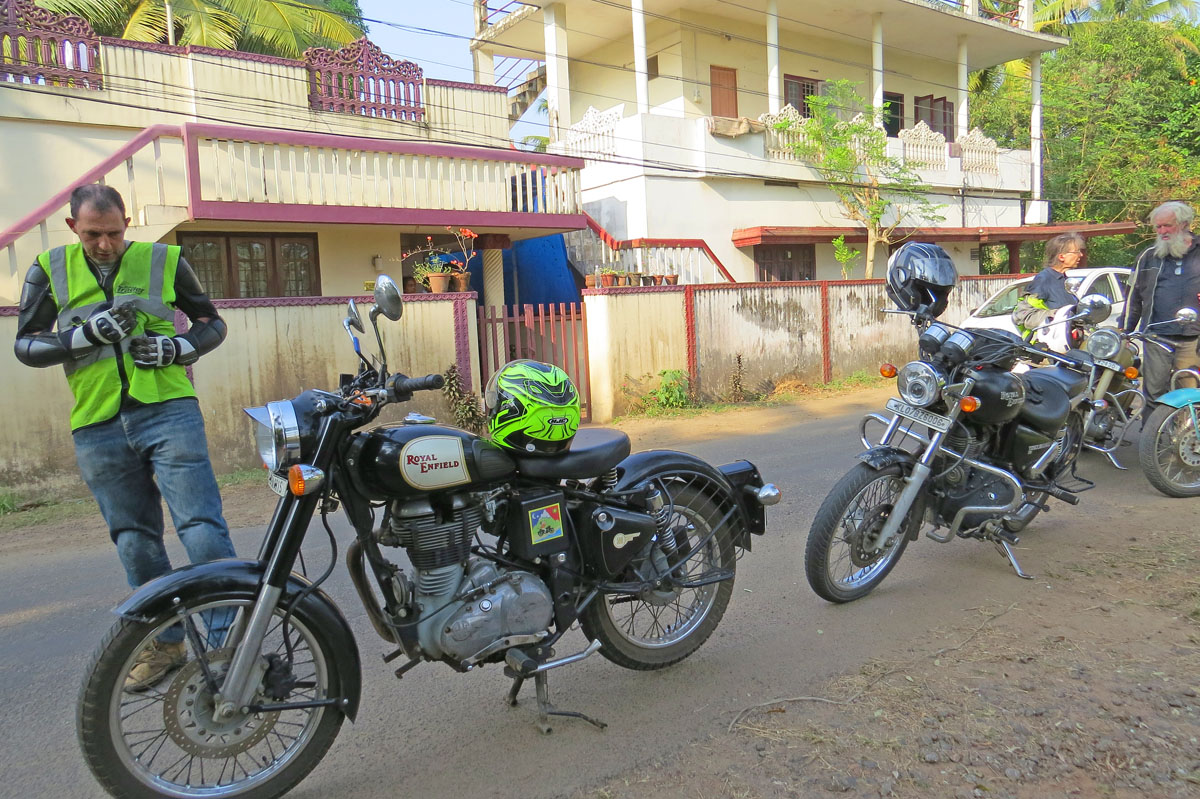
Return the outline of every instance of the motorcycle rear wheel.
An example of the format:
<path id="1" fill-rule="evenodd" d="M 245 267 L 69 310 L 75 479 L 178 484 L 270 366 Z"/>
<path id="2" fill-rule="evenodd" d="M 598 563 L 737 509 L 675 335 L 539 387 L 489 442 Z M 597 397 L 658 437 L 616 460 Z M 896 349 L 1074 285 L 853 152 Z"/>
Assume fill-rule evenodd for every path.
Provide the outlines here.
<path id="1" fill-rule="evenodd" d="M 861 598 L 873 590 L 893 569 L 908 544 L 903 527 L 886 550 L 866 553 L 860 549 L 863 535 L 881 528 L 904 487 L 904 471 L 899 464 L 878 470 L 865 463 L 858 463 L 832 488 L 815 516 L 808 537 L 805 555 L 805 570 L 810 587 L 822 598 L 833 603 L 845 603 Z"/>
<path id="2" fill-rule="evenodd" d="M 620 666 L 636 670 L 652 670 L 664 668 L 685 659 L 700 647 L 717 627 L 730 600 L 735 579 L 731 578 L 693 588 L 645 591 L 640 594 L 602 594 L 587 605 L 580 617 L 581 625 L 588 639 L 601 641 L 600 654 Z M 717 569 L 733 571 L 737 562 L 728 521 L 709 536 L 724 514 L 708 495 L 691 486 L 685 486 L 672 493 L 674 505 L 669 526 L 680 546 L 695 548 L 681 561 L 672 560 L 676 570 L 682 569 L 683 579 L 694 578 Z M 681 534 L 687 535 L 685 545 Z"/>
<path id="3" fill-rule="evenodd" d="M 1186 405 L 1180 408 L 1163 405 L 1156 408 L 1147 420 L 1139 445 L 1139 457 L 1145 476 L 1154 488 L 1167 496 L 1179 498 L 1200 496 L 1200 434 L 1195 425 L 1191 406 Z"/>
<path id="4" fill-rule="evenodd" d="M 185 641 L 188 661 L 142 692 L 129 693 L 123 687 L 137 657 L 165 630 L 181 618 L 173 612 L 146 623 L 121 618 L 95 651 L 81 690 L 77 716 L 78 735 L 86 761 L 100 784 L 113 796 L 132 799 L 155 797 L 269 799 L 289 791 L 319 763 L 338 734 L 344 715 L 335 708 L 325 707 L 242 714 L 222 723 L 212 717 L 213 702 L 196 651 Z M 259 702 L 299 702 L 327 698 L 336 672 L 329 649 L 301 604 L 286 621 L 293 656 L 290 676 L 298 681 L 283 701 L 257 696 Z M 250 612 L 252 598 L 211 601 L 182 609 L 195 626 L 208 668 L 219 681 L 233 654 L 232 642 L 224 641 L 229 629 L 236 631 Z M 276 609 L 261 651 L 285 656 L 283 607 Z"/>

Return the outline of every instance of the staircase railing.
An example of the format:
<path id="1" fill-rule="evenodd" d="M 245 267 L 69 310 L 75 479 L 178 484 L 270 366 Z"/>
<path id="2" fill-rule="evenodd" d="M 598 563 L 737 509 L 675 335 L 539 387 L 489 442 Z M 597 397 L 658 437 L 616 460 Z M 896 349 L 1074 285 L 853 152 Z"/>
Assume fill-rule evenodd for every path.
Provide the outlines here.
<path id="1" fill-rule="evenodd" d="M 648 238 L 617 240 L 589 215 L 585 213 L 588 229 L 569 232 L 564 236 L 571 262 L 586 274 L 605 269 L 652 275 L 677 275 L 681 284 L 690 283 L 702 284 L 736 282 L 703 239 Z"/>

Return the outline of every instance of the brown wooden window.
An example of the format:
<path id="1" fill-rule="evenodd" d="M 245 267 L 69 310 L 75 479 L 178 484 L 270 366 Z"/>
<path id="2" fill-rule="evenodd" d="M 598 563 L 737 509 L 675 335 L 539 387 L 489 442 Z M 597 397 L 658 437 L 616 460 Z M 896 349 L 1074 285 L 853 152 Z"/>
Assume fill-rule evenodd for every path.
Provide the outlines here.
<path id="1" fill-rule="evenodd" d="M 945 97 L 934 98 L 932 94 L 914 97 L 914 124 L 924 121 L 933 130 L 940 133 L 945 137 L 947 142 L 953 142 L 955 138 L 954 109 L 954 104 Z"/>
<path id="2" fill-rule="evenodd" d="M 736 69 L 716 66 L 710 66 L 710 77 L 712 116 L 736 118 L 738 114 Z"/>
<path id="3" fill-rule="evenodd" d="M 885 129 L 889 137 L 897 137 L 904 124 L 904 95 L 900 93 L 888 92 L 884 91 L 883 97 L 884 102 L 883 119 Z"/>
<path id="4" fill-rule="evenodd" d="M 784 74 L 784 102 L 794 108 L 805 118 L 811 117 L 812 113 L 807 98 L 821 94 L 823 81 L 799 76 Z"/>
<path id="5" fill-rule="evenodd" d="M 761 244 L 754 247 L 754 257 L 757 269 L 757 280 L 762 282 L 815 280 L 815 244 Z"/>
<path id="6" fill-rule="evenodd" d="M 178 237 L 184 256 L 192 266 L 210 298 L 238 298 L 320 296 L 320 284 L 316 234 L 226 233 L 185 233 Z"/>

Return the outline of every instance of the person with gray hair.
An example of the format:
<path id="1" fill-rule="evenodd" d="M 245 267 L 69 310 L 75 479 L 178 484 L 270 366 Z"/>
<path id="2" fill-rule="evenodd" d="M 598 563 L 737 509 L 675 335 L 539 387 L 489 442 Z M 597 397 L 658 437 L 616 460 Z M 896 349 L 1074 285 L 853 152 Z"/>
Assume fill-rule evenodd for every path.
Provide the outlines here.
<path id="1" fill-rule="evenodd" d="M 1148 399 L 1155 400 L 1169 389 L 1171 373 L 1175 370 L 1200 366 L 1197 344 L 1200 339 L 1200 322 L 1184 323 L 1173 321 L 1179 308 L 1200 308 L 1200 241 L 1190 230 L 1196 212 L 1186 203 L 1173 201 L 1161 204 L 1150 213 L 1149 220 L 1155 231 L 1155 241 L 1138 258 L 1131 276 L 1132 286 L 1121 325 L 1124 331 L 1142 330 L 1153 323 L 1152 332 L 1168 340 L 1175 350 L 1171 353 L 1149 342 L 1143 348 L 1144 391 Z M 1192 381 L 1181 381 L 1181 385 L 1193 385 Z"/>

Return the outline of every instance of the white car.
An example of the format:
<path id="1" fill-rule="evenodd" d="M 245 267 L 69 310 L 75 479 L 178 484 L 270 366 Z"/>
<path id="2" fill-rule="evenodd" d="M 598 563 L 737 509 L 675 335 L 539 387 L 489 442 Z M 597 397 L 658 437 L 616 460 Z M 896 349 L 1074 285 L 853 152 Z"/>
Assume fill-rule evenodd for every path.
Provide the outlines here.
<path id="1" fill-rule="evenodd" d="M 1128 267 L 1090 267 L 1067 270 L 1066 288 L 1079 298 L 1091 294 L 1100 294 L 1111 300 L 1113 309 L 1104 326 L 1115 326 L 1123 314 L 1128 290 L 1126 282 L 1131 271 Z M 960 325 L 965 328 L 982 328 L 1001 329 L 1016 333 L 1017 329 L 1011 318 L 1011 314 L 1017 303 L 1020 292 L 1034 279 L 1033 274 L 1023 276 L 997 291 L 967 317 Z"/>

